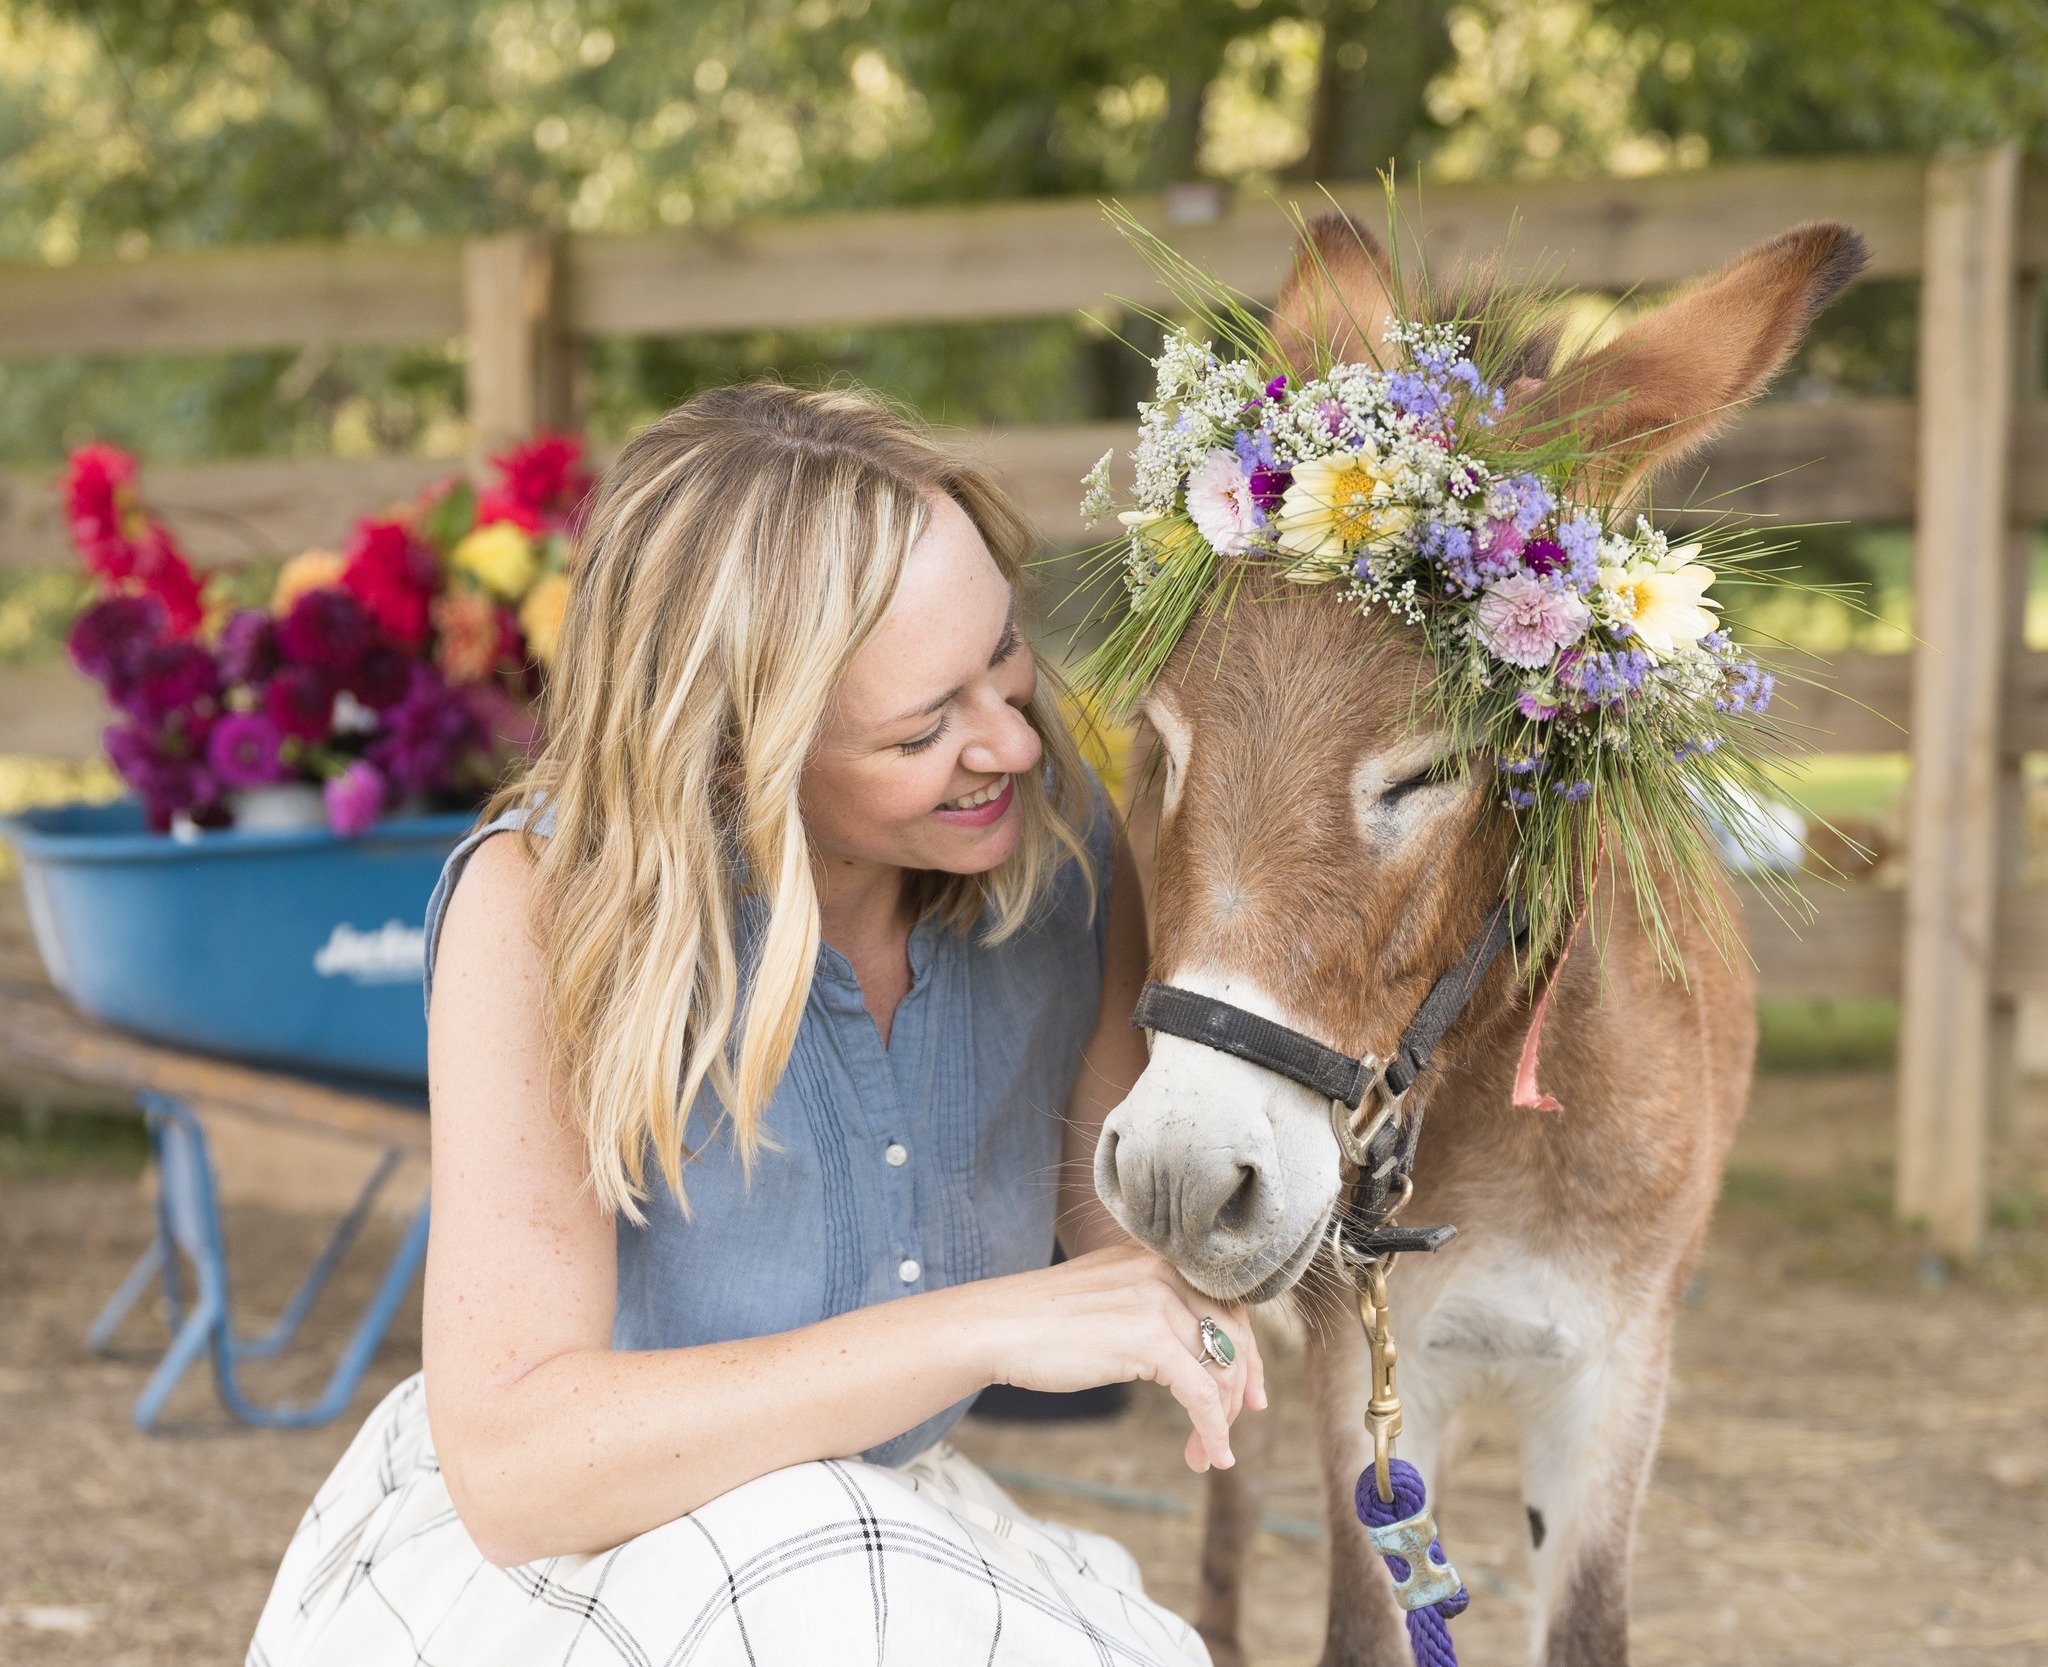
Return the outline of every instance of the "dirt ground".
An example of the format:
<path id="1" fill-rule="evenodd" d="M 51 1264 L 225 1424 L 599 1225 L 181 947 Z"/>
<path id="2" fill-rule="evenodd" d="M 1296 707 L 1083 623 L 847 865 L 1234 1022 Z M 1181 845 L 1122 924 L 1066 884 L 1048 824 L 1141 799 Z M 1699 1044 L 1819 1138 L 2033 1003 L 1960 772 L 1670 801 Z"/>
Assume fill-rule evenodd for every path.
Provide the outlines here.
<path id="1" fill-rule="evenodd" d="M 1636 1656 L 1641 1663 L 2048 1665 L 2048 1209 L 2043 1209 L 2048 1093 L 2036 1093 L 2001 1159 L 2000 1229 L 1983 1267 L 1948 1278 L 1885 1222 L 1883 1145 L 1890 1087 L 1882 1076 L 1836 1075 L 1767 1079 L 1735 1163 L 1713 1245 L 1681 1323 L 1676 1389 L 1636 1560 Z M 132 1136 L 81 1136 L 68 1123 L 38 1141 L 13 1128 L 0 1150 L 0 1661 L 15 1667 L 177 1667 L 237 1663 L 290 1528 L 377 1395 L 417 1366 L 417 1310 L 404 1313 L 345 1419 L 322 1431 L 265 1435 L 229 1424 L 197 1372 L 172 1403 L 170 1431 L 143 1437 L 127 1421 L 161 1331 L 153 1315 L 130 1320 L 122 1359 L 93 1360 L 81 1346 L 87 1324 L 149 1234 Z M 1004 1475 L 1022 1507 L 1114 1533 L 1137 1551 L 1153 1590 L 1183 1610 L 1192 1602 L 1199 1484 L 1180 1467 L 1176 1409 L 1146 1392 L 1116 1426 L 965 1424 L 960 1445 Z M 1475 1595 L 1457 1634 L 1467 1664 L 1521 1660 L 1526 1570 L 1512 1447 L 1502 1424 L 1481 1419 L 1453 1478 L 1444 1534 Z M 1249 1611 L 1254 1660 L 1277 1667 L 1316 1660 L 1323 1572 L 1302 1404 L 1281 1361 L 1273 1420 L 1276 1472 Z M 241 1307 L 252 1320 L 276 1309 L 321 1238 L 318 1220 L 240 1208 L 229 1222 Z M 310 1392 L 390 1236 L 366 1241 L 293 1362 L 252 1372 L 260 1392 Z"/>

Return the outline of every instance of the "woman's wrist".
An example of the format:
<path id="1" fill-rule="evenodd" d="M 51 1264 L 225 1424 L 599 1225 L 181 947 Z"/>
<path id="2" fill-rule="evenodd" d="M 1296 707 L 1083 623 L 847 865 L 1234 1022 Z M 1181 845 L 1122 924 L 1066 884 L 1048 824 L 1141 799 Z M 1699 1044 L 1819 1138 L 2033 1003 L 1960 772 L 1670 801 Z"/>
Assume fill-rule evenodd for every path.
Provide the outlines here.
<path id="1" fill-rule="evenodd" d="M 1004 1284 L 1008 1275 L 939 1289 L 916 1300 L 930 1305 L 929 1326 L 936 1343 L 935 1357 L 948 1378 L 962 1386 L 962 1396 L 978 1392 L 994 1383 L 1007 1381 L 1008 1362 L 1005 1350 L 1005 1330 L 999 1319 L 999 1304 L 991 1300 L 995 1288 Z"/>

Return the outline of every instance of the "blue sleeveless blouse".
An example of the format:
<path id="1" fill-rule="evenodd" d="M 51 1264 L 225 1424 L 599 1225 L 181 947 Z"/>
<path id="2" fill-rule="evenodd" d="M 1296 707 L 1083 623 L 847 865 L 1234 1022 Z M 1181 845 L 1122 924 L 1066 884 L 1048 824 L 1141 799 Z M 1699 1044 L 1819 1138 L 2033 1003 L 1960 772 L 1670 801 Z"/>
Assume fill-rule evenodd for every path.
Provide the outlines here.
<path id="1" fill-rule="evenodd" d="M 1024 929 L 997 946 L 926 917 L 909 934 L 910 986 L 895 1013 L 885 1048 L 847 957 L 823 943 L 787 1069 L 766 1110 L 750 1186 L 709 1085 L 693 1104 L 685 1139 L 697 1155 L 682 1171 L 690 1219 L 651 1163 L 645 1227 L 618 1218 L 615 1348 L 660 1350 L 774 1334 L 907 1294 L 1047 1266 L 1052 1258 L 1064 1109 L 1097 1015 L 1105 952 L 1112 828 L 1104 792 L 1091 775 L 1091 821 L 1086 840 L 1096 906 L 1080 863 L 1068 860 Z M 444 910 L 468 857 L 488 834 L 523 823 L 518 808 L 473 828 L 447 857 L 427 907 L 424 999 L 430 1007 L 434 956 Z M 942 1438 L 966 1410 L 972 1396 L 861 1456 L 899 1465 Z M 741 906 L 738 948 L 743 958 L 764 910 Z M 543 807 L 536 828 L 545 835 L 553 814 Z"/>

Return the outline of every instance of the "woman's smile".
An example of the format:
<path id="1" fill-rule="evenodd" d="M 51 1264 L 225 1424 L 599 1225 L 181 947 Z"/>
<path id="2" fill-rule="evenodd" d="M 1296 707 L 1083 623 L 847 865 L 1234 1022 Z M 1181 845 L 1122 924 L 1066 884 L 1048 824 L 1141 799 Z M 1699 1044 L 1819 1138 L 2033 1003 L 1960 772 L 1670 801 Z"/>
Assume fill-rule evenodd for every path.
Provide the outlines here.
<path id="1" fill-rule="evenodd" d="M 940 805 L 933 813 L 954 826 L 978 828 L 994 824 L 1008 811 L 1015 798 L 1014 777 L 1006 772 L 985 787 Z"/>

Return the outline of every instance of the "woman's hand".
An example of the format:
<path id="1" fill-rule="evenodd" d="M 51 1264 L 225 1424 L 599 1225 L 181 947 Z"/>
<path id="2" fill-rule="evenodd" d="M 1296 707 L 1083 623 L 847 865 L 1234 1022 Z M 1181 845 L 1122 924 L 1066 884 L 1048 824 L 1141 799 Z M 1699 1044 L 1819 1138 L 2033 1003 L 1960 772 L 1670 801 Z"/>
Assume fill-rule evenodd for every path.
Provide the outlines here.
<path id="1" fill-rule="evenodd" d="M 970 1322 L 984 1342 L 988 1380 L 1044 1392 L 1067 1392 L 1145 1378 L 1165 1385 L 1188 1413 L 1193 1427 L 1186 1449 L 1187 1463 L 1196 1471 L 1233 1465 L 1228 1429 L 1242 1408 L 1263 1409 L 1267 1404 L 1262 1361 L 1244 1308 L 1216 1303 L 1196 1292 L 1164 1258 L 1128 1242 L 1048 1268 L 952 1288 L 958 1299 L 974 1308 Z M 1235 1344 L 1236 1358 L 1229 1367 L 1214 1366 L 1200 1352 L 1200 1321 L 1212 1317 Z"/>

